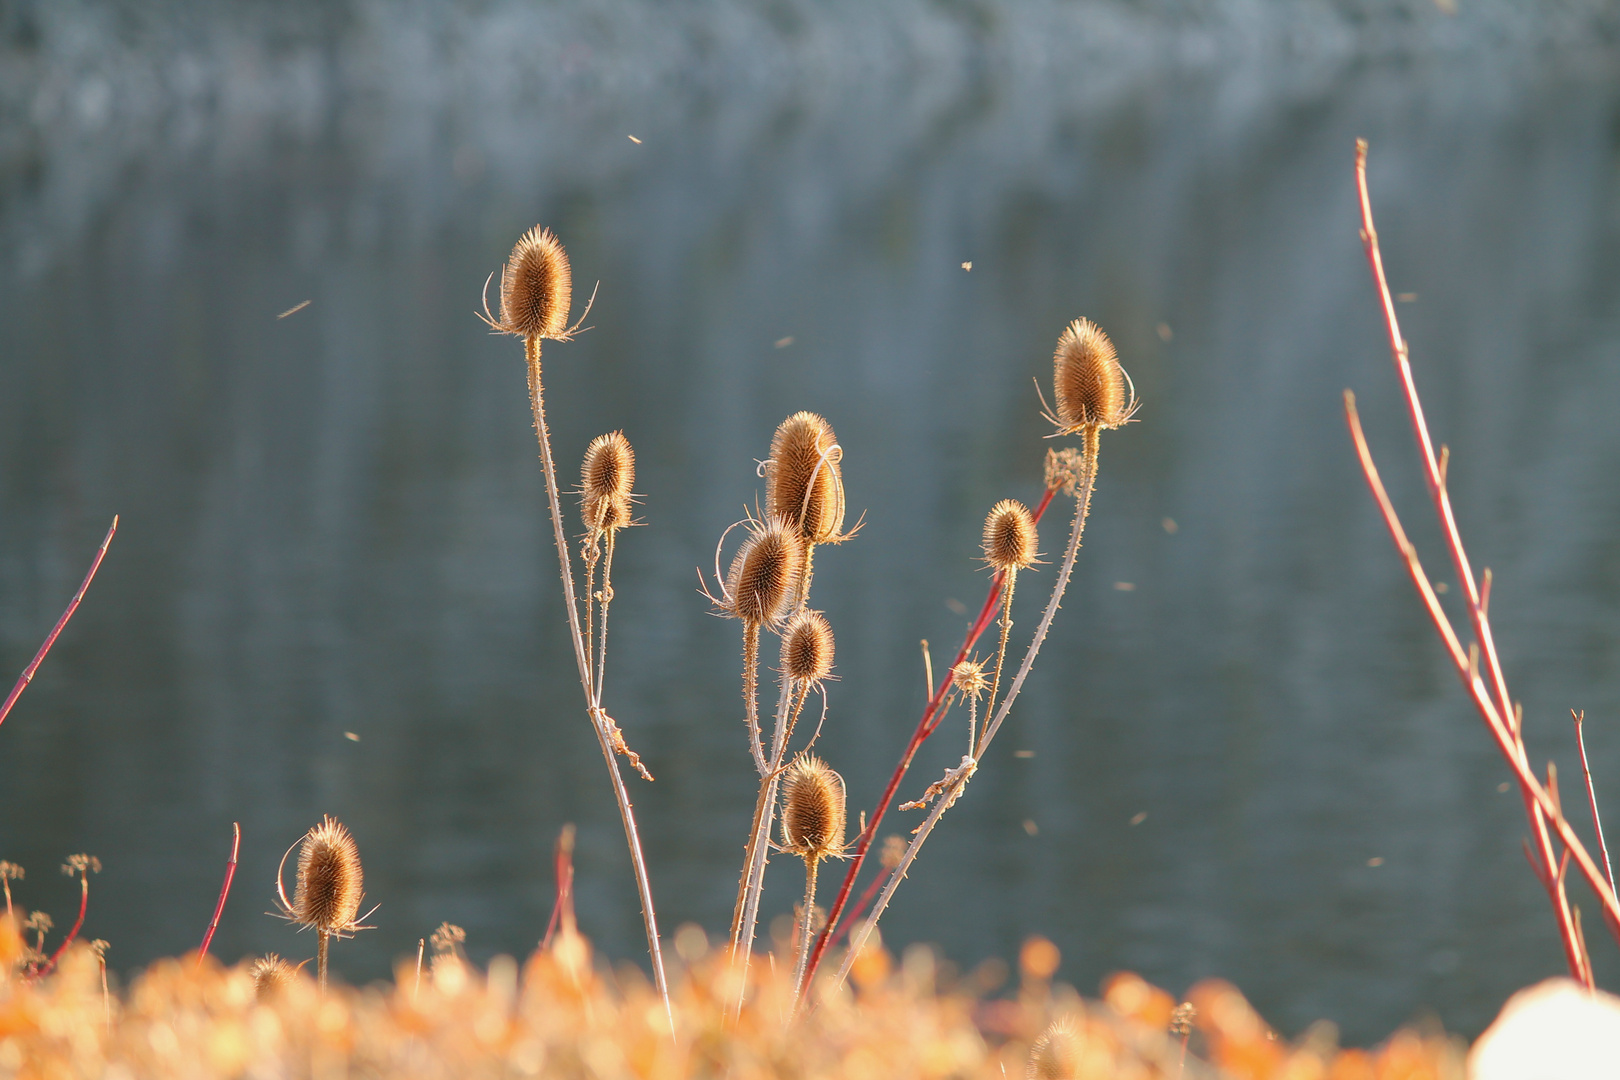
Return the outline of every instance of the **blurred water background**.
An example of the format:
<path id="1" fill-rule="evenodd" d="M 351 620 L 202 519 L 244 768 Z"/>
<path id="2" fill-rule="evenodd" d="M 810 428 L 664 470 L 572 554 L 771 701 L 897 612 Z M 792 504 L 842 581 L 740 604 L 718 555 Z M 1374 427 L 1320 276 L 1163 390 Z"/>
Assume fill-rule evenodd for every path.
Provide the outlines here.
<path id="1" fill-rule="evenodd" d="M 961 966 L 1004 957 L 1035 932 L 1060 944 L 1064 977 L 1090 993 L 1106 971 L 1129 967 L 1176 991 L 1208 974 L 1230 977 L 1286 1032 L 1325 1016 L 1364 1042 L 1425 1011 L 1473 1034 L 1513 989 L 1562 968 L 1551 914 L 1521 855 L 1522 805 L 1425 622 L 1353 463 L 1339 393 L 1355 388 L 1383 469 L 1437 577 L 1445 581 L 1357 237 L 1351 144 L 1365 135 L 1384 249 L 1436 435 L 1453 448 L 1452 490 L 1473 556 L 1496 573 L 1492 612 L 1535 759 L 1559 761 L 1567 801 L 1578 784 L 1568 708 L 1585 708 L 1599 790 L 1620 814 L 1620 82 L 1620 18 L 1607 3 L 1401 0 L 1144 2 L 775 0 L 401 3 L 0 3 L 0 671 L 20 671 L 64 605 L 114 512 L 124 522 L 96 586 L 0 735 L 0 856 L 28 867 L 19 898 L 70 922 L 76 890 L 54 867 L 71 851 L 100 855 L 85 934 L 107 939 L 118 971 L 196 946 L 214 902 L 234 820 L 243 823 L 242 868 L 215 945 L 221 956 L 313 950 L 267 912 L 277 858 L 323 812 L 338 814 L 359 838 L 378 926 L 333 953 L 346 979 L 377 979 L 443 919 L 465 925 L 473 958 L 531 950 L 552 906 L 551 842 L 576 821 L 583 927 L 613 959 L 645 962 L 623 837 L 573 679 L 518 346 L 478 323 L 479 287 L 528 225 L 554 225 L 586 290 L 602 282 L 588 334 L 546 351 L 551 414 L 566 475 L 590 436 L 622 427 L 639 450 L 643 522 L 619 546 L 607 701 L 659 780 L 633 781 L 663 925 L 726 930 L 754 788 L 738 715 L 738 628 L 708 615 L 694 573 L 760 487 L 753 468 L 782 416 L 813 408 L 837 427 L 860 538 L 817 557 L 816 592 L 841 648 L 821 750 L 848 780 L 852 812 L 873 802 L 922 706 L 921 637 L 942 664 L 983 593 L 976 531 L 996 498 L 1038 498 L 1043 439 L 1033 386 L 1065 321 L 1087 314 L 1111 330 L 1144 401 L 1139 424 L 1105 437 L 1101 483 L 1069 600 L 1005 735 L 900 892 L 883 928 L 890 945 L 932 941 Z M 908 798 L 962 753 L 955 721 L 918 760 Z M 767 916 L 791 910 L 800 874 L 783 859 L 769 880 Z M 1585 903 L 1600 979 L 1620 983 L 1620 964 Z M 1019 624 L 1032 628 L 1050 566 L 1024 584 Z"/>

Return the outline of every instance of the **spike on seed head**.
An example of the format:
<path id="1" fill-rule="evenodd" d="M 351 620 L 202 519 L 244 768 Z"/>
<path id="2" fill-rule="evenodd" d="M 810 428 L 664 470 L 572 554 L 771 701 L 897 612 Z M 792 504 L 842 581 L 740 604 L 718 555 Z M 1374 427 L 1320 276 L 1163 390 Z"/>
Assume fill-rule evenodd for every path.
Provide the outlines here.
<path id="1" fill-rule="evenodd" d="M 1005 499 L 994 505 L 985 521 L 982 542 L 985 560 L 995 570 L 1023 569 L 1033 564 L 1036 557 L 1037 534 L 1030 512 L 1020 501 Z"/>
<path id="2" fill-rule="evenodd" d="M 790 765 L 782 780 L 782 831 L 785 849 L 810 861 L 841 854 L 845 845 L 846 803 L 844 781 L 823 760 L 804 753 Z"/>
<path id="3" fill-rule="evenodd" d="M 1071 1019 L 1065 1018 L 1052 1023 L 1032 1045 L 1026 1073 L 1028 1080 L 1079 1080 L 1083 1042 Z"/>
<path id="4" fill-rule="evenodd" d="M 723 606 L 728 614 L 756 625 L 774 626 L 780 619 L 798 583 L 803 565 L 803 544 L 794 530 L 780 517 L 768 516 L 764 522 L 755 522 L 735 557 L 727 577 Z"/>
<path id="5" fill-rule="evenodd" d="M 282 912 L 286 918 L 326 934 L 347 935 L 357 929 L 357 915 L 363 895 L 363 872 L 357 848 L 349 831 L 331 815 L 324 815 L 322 823 L 310 829 L 301 842 L 297 867 L 294 899 Z"/>
<path id="6" fill-rule="evenodd" d="M 501 316 L 496 328 L 503 332 L 525 337 L 562 339 L 568 337 L 567 318 L 571 303 L 571 269 L 563 246 L 551 230 L 536 225 L 519 239 L 503 269 L 501 279 Z"/>
<path id="7" fill-rule="evenodd" d="M 1126 423 L 1135 409 L 1135 400 L 1129 379 L 1119 363 L 1114 345 L 1103 330 L 1083 317 L 1071 323 L 1060 336 L 1054 355 L 1055 421 L 1062 433 L 1072 433 L 1085 427 L 1114 428 Z"/>
<path id="8" fill-rule="evenodd" d="M 832 671 L 834 654 L 834 638 L 830 626 L 820 613 L 806 611 L 792 617 L 782 634 L 781 655 L 783 670 L 788 677 L 804 684 L 816 684 L 827 678 Z"/>
<path id="9" fill-rule="evenodd" d="M 807 542 L 837 544 L 849 537 L 840 533 L 846 511 L 840 464 L 843 452 L 829 423 L 816 413 L 801 411 L 784 420 L 773 436 L 769 459 L 764 464 L 767 514 L 781 515 Z"/>

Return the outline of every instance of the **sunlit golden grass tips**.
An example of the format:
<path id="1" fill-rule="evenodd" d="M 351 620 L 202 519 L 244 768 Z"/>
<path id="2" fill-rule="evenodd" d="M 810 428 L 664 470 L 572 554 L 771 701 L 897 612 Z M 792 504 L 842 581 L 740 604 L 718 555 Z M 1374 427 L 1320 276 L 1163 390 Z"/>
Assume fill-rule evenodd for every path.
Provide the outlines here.
<path id="1" fill-rule="evenodd" d="M 849 537 L 841 533 L 845 512 L 845 499 L 841 471 L 842 450 L 828 421 L 813 412 L 801 411 L 785 419 L 773 435 L 769 458 L 762 465 L 766 481 L 766 514 L 781 516 L 805 541 L 815 544 L 838 544 Z"/>
<path id="2" fill-rule="evenodd" d="M 1005 498 L 993 506 L 986 519 L 983 527 L 982 546 L 986 563 L 996 571 L 1016 570 L 1030 567 L 1036 560 L 1037 533 L 1030 512 L 1020 501 Z"/>
<path id="3" fill-rule="evenodd" d="M 1083 318 L 1073 321 L 1061 334 L 1054 353 L 1054 379 L 1055 411 L 1047 417 L 1058 426 L 1060 433 L 1073 433 L 1087 427 L 1107 429 L 1120 426 L 1130 419 L 1137 406 L 1133 387 L 1118 360 L 1114 345 L 1105 332 L 1093 322 Z"/>

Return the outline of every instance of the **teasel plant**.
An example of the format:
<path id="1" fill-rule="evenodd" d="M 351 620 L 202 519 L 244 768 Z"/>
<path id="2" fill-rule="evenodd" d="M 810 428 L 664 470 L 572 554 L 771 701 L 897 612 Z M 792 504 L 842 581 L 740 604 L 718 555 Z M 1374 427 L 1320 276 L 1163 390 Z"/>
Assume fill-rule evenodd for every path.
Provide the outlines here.
<path id="1" fill-rule="evenodd" d="M 276 883 L 278 903 L 275 915 L 317 933 L 317 981 L 323 993 L 327 984 L 330 940 L 352 937 L 358 931 L 373 928 L 362 924 L 377 907 L 360 916 L 359 909 L 363 899 L 363 869 L 357 847 L 348 829 L 330 815 L 323 815 L 323 820 L 287 849 L 278 867 Z M 295 846 L 299 849 L 293 899 L 288 900 L 283 879 L 286 861 Z"/>
<path id="2" fill-rule="evenodd" d="M 798 1000 L 797 986 L 809 957 L 813 931 L 817 869 L 820 861 L 832 857 L 842 857 L 845 845 L 846 796 L 843 778 L 822 760 L 806 752 L 797 756 L 785 772 L 782 783 L 782 850 L 804 860 L 806 880 L 804 901 L 798 922 L 799 932 L 796 953 L 793 1000 L 795 1008 Z"/>
<path id="3" fill-rule="evenodd" d="M 1088 319 L 1078 319 L 1065 328 L 1054 352 L 1054 405 L 1042 413 L 1055 427 L 1054 437 L 1080 435 L 1082 443 L 1075 482 L 1076 508 L 1065 550 L 1048 602 L 1016 673 L 998 704 L 993 695 L 987 703 L 988 720 L 969 754 L 909 806 L 918 807 L 933 802 L 929 814 L 916 830 L 898 865 L 890 872 L 869 917 L 851 932 L 850 946 L 834 982 L 842 984 L 924 843 L 945 813 L 960 797 L 1021 691 L 1058 610 L 1076 561 L 1098 469 L 1099 433 L 1128 424 L 1139 406 L 1132 383 L 1119 362 L 1111 339 Z M 998 521 L 994 510 L 986 524 L 984 543 L 986 558 L 1004 581 L 1019 568 L 1010 563 L 997 567 L 997 559 L 1015 552 L 993 548 L 992 526 Z M 1030 514 L 1030 545 L 1015 554 L 1033 563 L 1033 518 Z M 802 975 L 801 994 L 814 974 L 812 966 Z M 1011 619 L 1004 608 L 1001 621 L 1007 626 Z"/>
<path id="4" fill-rule="evenodd" d="M 564 525 L 556 470 L 544 405 L 542 343 L 546 340 L 565 342 L 578 335 L 591 303 L 572 325 L 568 321 L 572 298 L 572 270 L 564 247 L 552 231 L 536 226 L 519 239 L 501 272 L 499 318 L 489 311 L 486 299 L 481 318 L 495 332 L 520 337 L 524 344 L 530 402 L 541 457 L 568 625 L 588 715 L 607 766 L 633 866 L 655 982 L 673 1031 L 673 1019 L 652 891 L 634 811 L 615 756 L 622 753 L 646 780 L 652 779 L 628 745 L 618 725 L 603 709 L 598 673 L 593 668 L 593 642 L 582 623 Z M 589 553 L 593 539 L 611 554 L 614 532 L 629 523 L 633 455 L 619 456 L 630 447 L 621 434 L 599 439 L 583 464 L 582 510 L 586 519 L 587 574 L 594 577 L 594 562 Z M 600 607 L 602 622 L 597 667 L 605 668 L 605 606 Z M 611 597 L 611 582 L 604 580 L 603 597 Z M 593 602 L 587 582 L 587 620 Z"/>

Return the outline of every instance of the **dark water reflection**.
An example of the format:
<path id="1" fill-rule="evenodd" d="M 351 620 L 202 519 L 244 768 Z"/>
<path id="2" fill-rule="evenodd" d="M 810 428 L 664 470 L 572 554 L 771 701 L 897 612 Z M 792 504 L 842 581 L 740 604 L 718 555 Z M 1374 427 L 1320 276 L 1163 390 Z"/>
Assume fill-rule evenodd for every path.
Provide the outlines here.
<path id="1" fill-rule="evenodd" d="M 109 939 L 119 968 L 194 946 L 213 902 L 233 820 L 244 823 L 243 869 L 216 944 L 222 955 L 306 947 L 265 912 L 280 851 L 325 811 L 352 825 L 379 925 L 335 954 L 347 978 L 376 978 L 443 919 L 465 925 L 474 957 L 531 949 L 551 907 L 550 844 L 564 821 L 580 824 L 579 885 L 585 928 L 615 958 L 640 955 L 640 925 L 621 835 L 571 671 L 517 346 L 475 320 L 479 286 L 523 227 L 550 222 L 570 246 L 578 279 L 603 282 L 588 335 L 546 353 L 557 448 L 570 463 L 594 434 L 622 426 L 638 449 L 644 521 L 619 552 L 609 704 L 659 780 L 636 791 L 663 921 L 725 928 L 752 799 L 736 686 L 738 631 L 706 613 L 693 573 L 759 486 L 753 470 L 778 419 L 801 407 L 827 414 L 842 437 L 851 506 L 868 514 L 860 539 L 817 558 L 816 592 L 841 646 L 822 750 L 869 806 L 921 706 L 920 638 L 951 646 L 985 583 L 973 560 L 980 516 L 997 497 L 1037 497 L 1043 432 L 1032 387 L 1065 320 L 1087 313 L 1112 331 L 1145 402 L 1140 424 L 1106 438 L 1102 482 L 1068 604 L 1003 741 L 920 862 L 884 924 L 889 942 L 934 941 L 965 964 L 1049 934 L 1082 989 L 1122 966 L 1178 989 L 1207 974 L 1231 977 L 1285 1030 L 1327 1016 L 1364 1041 L 1425 1008 L 1473 1032 L 1512 989 L 1561 967 L 1552 921 L 1518 850 L 1523 810 L 1432 640 L 1353 466 L 1338 399 L 1351 386 L 1415 537 L 1436 557 L 1356 238 L 1351 140 L 1368 136 L 1385 249 L 1437 435 L 1454 449 L 1453 490 L 1475 559 L 1495 568 L 1497 629 L 1536 755 L 1577 776 L 1566 709 L 1586 708 L 1599 787 L 1620 800 L 1620 424 L 1618 93 L 1605 54 L 1479 50 L 1390 57 L 1118 65 L 1047 82 L 1021 67 L 866 73 L 859 55 L 825 78 L 663 86 L 628 60 L 587 87 L 493 66 L 509 97 L 487 115 L 468 59 L 419 57 L 393 99 L 345 87 L 330 52 L 293 53 L 283 95 L 256 112 L 217 95 L 120 130 L 121 71 L 34 102 L 75 122 L 9 116 L 0 209 L 0 670 L 20 669 L 58 612 L 114 511 L 125 523 L 91 598 L 0 735 L 0 855 L 29 867 L 24 902 L 67 914 L 72 885 L 51 871 L 68 851 L 100 855 L 87 933 Z M 962 752 L 954 728 L 919 761 L 914 789 Z M 798 875 L 783 862 L 770 883 L 768 915 L 790 909 Z M 1620 979 L 1612 945 L 1592 933 L 1601 977 Z M 1021 626 L 1033 627 L 1040 586 L 1026 585 Z"/>

